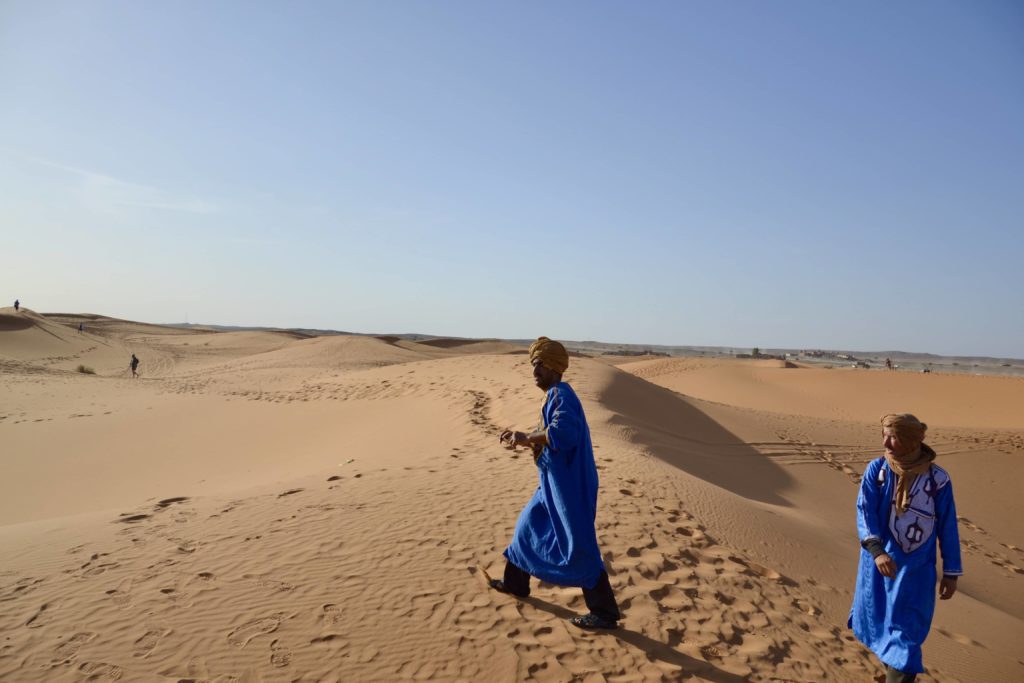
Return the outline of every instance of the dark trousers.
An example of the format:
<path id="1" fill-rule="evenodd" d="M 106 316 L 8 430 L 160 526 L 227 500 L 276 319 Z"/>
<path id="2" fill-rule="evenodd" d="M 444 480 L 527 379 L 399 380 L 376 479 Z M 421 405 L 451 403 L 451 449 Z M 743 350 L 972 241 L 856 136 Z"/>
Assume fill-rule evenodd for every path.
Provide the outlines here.
<path id="1" fill-rule="evenodd" d="M 617 622 L 621 617 L 610 583 L 607 571 L 602 571 L 601 575 L 593 588 L 583 588 L 582 591 L 586 605 L 591 612 L 604 619 Z M 530 583 L 531 575 L 507 560 L 504 572 L 503 583 L 507 591 L 523 597 L 529 596 L 530 591 Z"/>
<path id="2" fill-rule="evenodd" d="M 913 683 L 916 679 L 916 674 L 910 673 L 905 673 L 896 669 L 886 665 L 886 683 Z"/>

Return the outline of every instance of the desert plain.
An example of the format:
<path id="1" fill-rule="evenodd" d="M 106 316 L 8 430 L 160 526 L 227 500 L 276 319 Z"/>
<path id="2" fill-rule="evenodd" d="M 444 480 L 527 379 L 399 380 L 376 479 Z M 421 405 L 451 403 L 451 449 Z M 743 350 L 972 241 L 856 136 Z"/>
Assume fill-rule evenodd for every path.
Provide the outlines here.
<path id="1" fill-rule="evenodd" d="M 567 619 L 586 610 L 579 590 L 541 584 L 522 602 L 487 589 L 485 575 L 498 575 L 517 515 L 536 487 L 537 472 L 528 452 L 502 449 L 497 436 L 503 427 L 530 428 L 538 422 L 542 395 L 533 384 L 525 346 L 508 342 L 334 335 L 313 337 L 293 332 L 188 330 L 90 315 L 48 314 L 0 307 L 0 681 L 670 681 L 871 681 L 881 669 L 846 627 L 858 557 L 854 510 L 860 472 L 881 450 L 879 416 L 911 411 L 930 425 L 928 440 L 953 479 L 965 572 L 954 599 L 940 602 L 924 652 L 925 681 L 1024 681 L 1024 378 L 811 367 L 774 360 L 574 356 L 565 378 L 579 393 L 589 420 L 601 480 L 597 535 L 624 618 L 618 631 L 594 633 L 575 629 Z M 137 380 L 127 368 L 132 352 L 142 360 Z"/>

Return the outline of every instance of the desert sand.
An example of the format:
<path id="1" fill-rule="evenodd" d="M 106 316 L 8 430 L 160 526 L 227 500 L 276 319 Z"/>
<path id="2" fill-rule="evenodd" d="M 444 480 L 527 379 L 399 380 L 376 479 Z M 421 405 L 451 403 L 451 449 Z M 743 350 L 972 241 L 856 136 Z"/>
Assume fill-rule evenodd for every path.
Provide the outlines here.
<path id="1" fill-rule="evenodd" d="M 846 627 L 857 562 L 854 505 L 860 471 L 881 453 L 879 415 L 912 411 L 931 426 L 928 439 L 955 483 L 965 567 L 957 596 L 939 604 L 925 652 L 926 681 L 1024 681 L 1024 503 L 1018 489 L 1024 470 L 1024 379 L 797 367 L 761 360 L 574 357 L 565 378 L 577 389 L 588 415 L 601 478 L 597 533 L 624 617 L 620 630 L 596 634 L 575 629 L 566 619 L 585 610 L 580 591 L 542 584 L 523 602 L 485 588 L 485 572 L 498 576 L 517 515 L 536 487 L 536 470 L 528 454 L 501 449 L 497 436 L 502 427 L 532 428 L 543 398 L 532 382 L 524 346 L 494 341 L 405 341 L 394 338 L 187 330 L 101 317 L 0 310 L 0 681 L 714 681 L 870 681 L 880 667 Z M 130 378 L 130 353 L 141 358 L 140 379 Z"/>

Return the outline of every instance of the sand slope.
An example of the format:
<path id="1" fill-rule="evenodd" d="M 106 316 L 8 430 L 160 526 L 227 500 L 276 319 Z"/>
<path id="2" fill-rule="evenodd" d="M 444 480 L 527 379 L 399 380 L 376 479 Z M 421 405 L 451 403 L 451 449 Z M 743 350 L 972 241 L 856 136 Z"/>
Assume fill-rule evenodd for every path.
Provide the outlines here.
<path id="1" fill-rule="evenodd" d="M 1024 383 L 1020 378 L 991 376 L 981 377 L 961 374 L 892 372 L 847 368 L 830 369 L 806 367 L 785 368 L 780 361 L 701 359 L 669 359 L 622 364 L 620 368 L 683 394 L 706 400 L 744 407 L 817 418 L 876 422 L 888 405 L 909 405 L 933 427 L 944 426 L 1020 430 L 1024 421 Z"/>
<path id="2" fill-rule="evenodd" d="M 860 420 L 868 400 L 845 372 L 793 387 L 763 374 L 809 372 L 738 364 L 701 368 L 703 386 L 715 396 L 699 396 L 692 369 L 639 365 L 618 369 L 597 360 L 575 358 L 567 379 L 578 389 L 590 419 L 602 481 L 597 530 L 625 617 L 621 631 L 598 634 L 577 631 L 565 619 L 585 609 L 578 591 L 542 585 L 524 602 L 486 590 L 482 572 L 498 575 L 515 518 L 537 483 L 530 457 L 497 447 L 502 426 L 531 427 L 538 417 L 541 395 L 531 384 L 526 356 L 496 342 L 439 345 L 349 336 L 305 339 L 274 332 L 160 332 L 120 320 L 87 343 L 73 329 L 35 315 L 31 327 L 6 322 L 0 333 L 0 440 L 5 474 L 0 487 L 0 680 L 395 681 L 868 680 L 878 668 L 845 628 L 856 560 L 853 508 L 857 474 L 877 450 L 876 410 Z M 994 404 L 945 423 L 942 396 L 935 399 L 933 440 L 956 483 L 968 569 L 960 594 L 940 607 L 925 656 L 930 680 L 970 680 L 971 666 L 992 680 L 1020 680 L 1022 540 L 1011 476 L 996 483 L 979 461 L 1019 471 L 1022 426 L 997 410 L 1001 389 L 980 389 L 968 383 L 941 391 L 973 392 Z M 126 379 L 119 366 L 130 348 L 143 360 L 143 379 Z M 831 413 L 806 395 L 846 396 Z M 82 358 L 95 360 L 95 377 L 71 371 Z M 59 333 L 64 346 L 41 339 Z"/>

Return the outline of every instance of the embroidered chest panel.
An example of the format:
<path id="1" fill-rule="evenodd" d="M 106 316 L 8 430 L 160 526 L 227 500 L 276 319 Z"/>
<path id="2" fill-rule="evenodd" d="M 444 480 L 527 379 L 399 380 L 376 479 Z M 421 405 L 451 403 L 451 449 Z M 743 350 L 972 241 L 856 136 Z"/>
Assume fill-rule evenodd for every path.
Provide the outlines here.
<path id="1" fill-rule="evenodd" d="M 928 472 L 917 477 L 911 489 L 909 505 L 907 511 L 899 515 L 895 500 L 896 487 L 894 480 L 891 490 L 889 524 L 890 531 L 904 553 L 911 553 L 925 544 L 935 534 L 936 520 L 936 499 L 939 493 L 949 482 L 949 476 L 944 470 L 933 465 Z M 884 466 L 879 472 L 879 484 L 883 483 L 886 476 L 895 476 Z"/>

